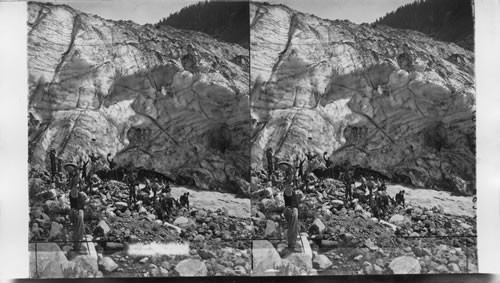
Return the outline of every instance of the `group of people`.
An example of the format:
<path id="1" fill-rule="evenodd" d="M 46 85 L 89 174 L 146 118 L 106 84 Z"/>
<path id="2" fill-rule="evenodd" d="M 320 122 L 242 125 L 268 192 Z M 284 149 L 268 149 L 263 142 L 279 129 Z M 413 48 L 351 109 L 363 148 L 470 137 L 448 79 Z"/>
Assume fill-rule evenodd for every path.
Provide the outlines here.
<path id="1" fill-rule="evenodd" d="M 303 152 L 305 157 L 301 160 L 297 157 L 294 164 L 286 162 L 280 162 L 273 154 L 272 148 L 267 148 L 265 156 L 267 160 L 268 178 L 274 185 L 283 190 L 283 195 L 285 203 L 285 216 L 288 226 L 287 236 L 289 249 L 294 251 L 298 232 L 298 214 L 299 204 L 303 195 L 296 192 L 298 189 L 303 188 L 307 191 L 319 176 L 310 177 L 315 174 L 313 167 L 318 155 L 311 152 Z M 346 162 L 339 166 L 339 172 L 338 179 L 342 181 L 345 193 L 344 200 L 346 206 L 352 205 L 352 200 L 356 198 L 361 202 L 368 204 L 372 212 L 375 217 L 381 218 L 386 216 L 391 204 L 402 204 L 404 207 L 404 190 L 397 194 L 395 202 L 387 193 L 387 188 L 384 180 L 376 177 L 372 174 L 365 176 L 361 175 L 359 179 L 362 185 L 355 187 L 354 169 Z M 333 177 L 333 162 L 327 156 L 326 151 L 323 155 L 323 159 L 325 163 L 322 172 L 327 172 L 326 176 Z M 277 169 L 282 166 L 284 173 Z"/>
<path id="2" fill-rule="evenodd" d="M 86 253 L 86 249 L 82 246 L 84 231 L 84 208 L 87 196 L 85 192 L 91 193 L 90 189 L 94 184 L 95 180 L 92 179 L 96 173 L 97 163 L 101 156 L 94 153 L 87 154 L 85 157 L 80 157 L 79 162 L 62 164 L 62 159 L 57 157 L 55 149 L 51 149 L 49 153 L 51 176 L 51 180 L 53 183 L 65 185 L 65 189 L 69 191 L 70 208 L 71 208 L 69 216 L 72 223 L 73 231 L 72 238 L 73 246 L 73 250 L 78 253 Z M 123 181 L 127 184 L 129 195 L 129 206 L 134 207 L 138 200 L 142 200 L 145 204 L 152 205 L 159 219 L 164 220 L 168 220 L 175 214 L 177 209 L 184 207 L 189 211 L 190 207 L 189 200 L 189 192 L 184 193 L 177 201 L 171 194 L 171 189 L 169 183 L 164 180 L 157 177 L 150 178 L 146 177 L 140 179 L 137 168 L 130 166 L 123 177 Z M 106 160 L 109 164 L 110 171 L 116 168 L 116 164 L 108 153 Z M 141 190 L 139 184 L 144 183 L 145 185 Z M 67 172 L 63 175 L 63 168 Z"/>
<path id="3" fill-rule="evenodd" d="M 163 179 L 160 181 L 158 177 L 154 177 L 151 181 L 148 177 L 144 177 L 142 181 L 139 179 L 137 169 L 130 167 L 124 177 L 124 179 L 129 189 L 129 206 L 132 206 L 139 200 L 149 205 L 153 204 L 157 215 L 160 220 L 167 220 L 175 214 L 177 209 L 184 207 L 190 210 L 189 201 L 189 192 L 184 193 L 177 201 L 171 194 L 171 189 L 169 184 Z M 141 190 L 140 185 L 141 181 L 146 185 Z"/>

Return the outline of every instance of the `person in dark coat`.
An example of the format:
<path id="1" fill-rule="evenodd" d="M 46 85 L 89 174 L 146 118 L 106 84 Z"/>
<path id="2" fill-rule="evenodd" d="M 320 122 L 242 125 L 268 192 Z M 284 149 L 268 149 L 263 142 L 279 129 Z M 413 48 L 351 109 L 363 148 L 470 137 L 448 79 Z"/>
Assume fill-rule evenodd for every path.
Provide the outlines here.
<path id="1" fill-rule="evenodd" d="M 351 170 L 349 168 L 345 168 L 345 172 L 343 175 L 343 181 L 345 188 L 345 200 L 346 202 L 352 200 L 352 189 L 353 179 Z"/>
<path id="2" fill-rule="evenodd" d="M 82 244 L 84 229 L 84 211 L 85 195 L 81 191 L 81 186 L 80 177 L 78 171 L 78 166 L 72 163 L 64 164 L 64 167 L 68 173 L 68 182 L 69 198 L 71 210 L 69 215 L 72 222 L 73 230 L 73 249 L 78 252 L 83 252 L 86 250 L 82 250 Z"/>
<path id="3" fill-rule="evenodd" d="M 283 194 L 285 205 L 285 217 L 288 225 L 287 236 L 288 246 L 289 250 L 293 251 L 297 251 L 296 246 L 297 238 L 299 230 L 298 215 L 298 211 L 300 199 L 295 190 L 293 184 L 293 175 L 291 171 L 289 171 L 284 182 L 284 186 L 285 188 Z"/>
<path id="4" fill-rule="evenodd" d="M 51 177 L 51 181 L 54 182 L 55 182 L 55 180 L 57 172 L 57 167 L 56 152 L 54 148 L 51 148 L 49 154 L 50 159 Z"/>
<path id="5" fill-rule="evenodd" d="M 179 202 L 181 207 L 185 207 L 189 210 L 190 209 L 189 202 L 189 192 L 187 192 L 183 194 L 180 198 Z"/>
<path id="6" fill-rule="evenodd" d="M 268 167 L 268 173 L 269 177 L 273 174 L 274 170 L 274 167 L 273 151 L 271 147 L 269 147 L 266 151 L 266 155 Z"/>

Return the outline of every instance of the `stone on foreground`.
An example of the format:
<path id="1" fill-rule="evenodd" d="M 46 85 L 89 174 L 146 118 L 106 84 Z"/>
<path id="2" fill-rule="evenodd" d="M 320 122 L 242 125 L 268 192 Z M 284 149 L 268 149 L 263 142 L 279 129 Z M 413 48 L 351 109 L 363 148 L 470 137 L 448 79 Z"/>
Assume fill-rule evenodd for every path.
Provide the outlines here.
<path id="1" fill-rule="evenodd" d="M 405 216 L 398 214 L 394 214 L 389 220 L 390 223 L 397 225 L 402 225 L 408 222 L 408 220 Z"/>
<path id="2" fill-rule="evenodd" d="M 313 222 L 309 230 L 310 231 L 314 231 L 318 233 L 323 233 L 323 232 L 326 228 L 322 221 L 320 219 L 316 218 Z"/>
<path id="3" fill-rule="evenodd" d="M 201 261 L 196 259 L 186 259 L 179 262 L 176 266 L 174 270 L 178 272 L 180 276 L 206 276 L 208 271 L 207 272 L 207 268 L 204 263 L 204 262 Z"/>
<path id="4" fill-rule="evenodd" d="M 116 264 L 112 258 L 108 257 L 103 257 L 99 263 L 99 267 L 100 266 L 102 271 L 106 273 L 108 273 L 112 272 L 118 268 L 119 267 L 118 264 Z"/>
<path id="5" fill-rule="evenodd" d="M 107 223 L 103 220 L 99 221 L 99 222 L 94 230 L 94 232 L 96 235 L 105 236 L 109 233 L 111 229 L 110 228 Z"/>
<path id="6" fill-rule="evenodd" d="M 417 259 L 413 257 L 409 256 L 402 256 L 396 258 L 392 260 L 389 266 L 389 267 L 393 274 L 419 274 L 421 271 L 421 267 Z"/>
<path id="7" fill-rule="evenodd" d="M 266 225 L 265 231 L 265 235 L 268 236 L 273 234 L 277 232 L 277 225 L 274 221 L 270 220 L 267 220 Z"/>
<path id="8" fill-rule="evenodd" d="M 322 255 L 317 255 L 313 260 L 313 267 L 319 269 L 325 269 L 329 268 L 332 264 L 332 263 L 328 258 L 327 256 L 320 254 Z"/>
<path id="9" fill-rule="evenodd" d="M 29 250 L 30 256 L 29 260 L 30 274 L 30 278 L 65 278 L 64 270 L 68 268 L 69 263 L 64 253 L 57 244 L 53 243 L 29 243 Z"/>
<path id="10" fill-rule="evenodd" d="M 123 211 L 128 208 L 128 204 L 124 202 L 117 202 L 114 204 L 117 209 L 121 211 Z"/>
<path id="11" fill-rule="evenodd" d="M 269 241 L 263 240 L 254 240 L 252 250 L 253 262 L 253 266 L 252 275 L 258 276 L 262 276 L 267 275 L 266 271 L 276 269 L 274 268 L 281 265 L 281 258 L 280 256 L 274 247 Z"/>
<path id="12" fill-rule="evenodd" d="M 61 236 L 62 236 L 63 225 L 58 223 L 59 222 L 53 221 L 51 224 L 51 226 L 49 234 L 49 239 L 55 239 Z"/>
<path id="13" fill-rule="evenodd" d="M 304 253 L 292 253 L 285 257 L 286 261 L 287 260 L 291 263 L 296 266 L 301 270 L 308 272 L 312 270 L 313 266 L 312 261 L 312 257 Z"/>

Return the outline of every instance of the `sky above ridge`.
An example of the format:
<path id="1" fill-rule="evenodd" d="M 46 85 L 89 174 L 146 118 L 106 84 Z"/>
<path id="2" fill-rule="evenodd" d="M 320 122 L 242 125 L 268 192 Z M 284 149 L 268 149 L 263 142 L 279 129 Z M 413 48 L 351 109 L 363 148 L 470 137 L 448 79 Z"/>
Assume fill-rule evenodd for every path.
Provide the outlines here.
<path id="1" fill-rule="evenodd" d="M 199 0 L 70 0 L 63 1 L 59 0 L 39 1 L 66 4 L 76 9 L 86 13 L 94 14 L 106 19 L 119 20 L 130 20 L 140 24 L 144 24 L 149 23 L 153 24 L 186 6 L 199 2 Z M 415 0 L 268 0 L 265 1 L 273 4 L 283 4 L 302 12 L 313 14 L 326 19 L 346 19 L 359 24 L 364 22 L 370 23 L 383 16 L 388 12 L 392 11 L 405 4 L 413 2 Z"/>
<path id="2" fill-rule="evenodd" d="M 371 23 L 383 16 L 387 13 L 395 10 L 399 7 L 409 3 L 415 2 L 415 0 L 257 0 L 260 2 L 267 2 L 273 4 L 283 4 L 301 12 L 313 14 L 321 18 L 334 20 L 338 19 L 342 20 L 346 19 L 357 24 L 366 23 Z"/>

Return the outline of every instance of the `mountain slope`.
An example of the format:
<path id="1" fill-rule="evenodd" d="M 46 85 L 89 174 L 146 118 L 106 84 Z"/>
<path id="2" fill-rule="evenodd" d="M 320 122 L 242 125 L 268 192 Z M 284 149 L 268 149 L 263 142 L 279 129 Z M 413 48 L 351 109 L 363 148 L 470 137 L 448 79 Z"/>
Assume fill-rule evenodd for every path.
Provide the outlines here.
<path id="1" fill-rule="evenodd" d="M 161 172 L 173 178 L 190 180 L 203 189 L 239 191 L 248 179 L 249 147 L 248 66 L 248 51 L 237 45 L 220 42 L 202 33 L 165 27 L 160 30 L 149 25 L 142 26 L 129 21 L 111 21 L 77 11 L 67 6 L 35 3 L 28 4 L 28 49 L 30 133 L 29 138 L 29 155 L 31 165 L 46 166 L 49 148 L 55 148 L 58 156 L 67 162 L 77 162 L 81 156 L 92 151 L 101 156 L 100 168 L 108 152 L 113 155 L 120 166 L 131 164 Z"/>
<path id="2" fill-rule="evenodd" d="M 285 6 L 251 3 L 251 105 L 253 122 L 252 143 L 252 168 L 262 168 L 265 160 L 263 154 L 264 148 L 271 147 L 277 152 L 278 159 L 294 161 L 297 156 L 304 158 L 303 151 L 311 150 L 321 155 L 326 151 L 336 165 L 345 161 L 380 172 L 399 182 L 404 181 L 417 186 L 445 188 L 464 193 L 475 188 L 475 102 L 473 53 L 455 45 L 437 41 L 418 32 L 395 29 L 385 26 L 357 25 L 347 21 L 329 21 L 295 11 Z"/>

